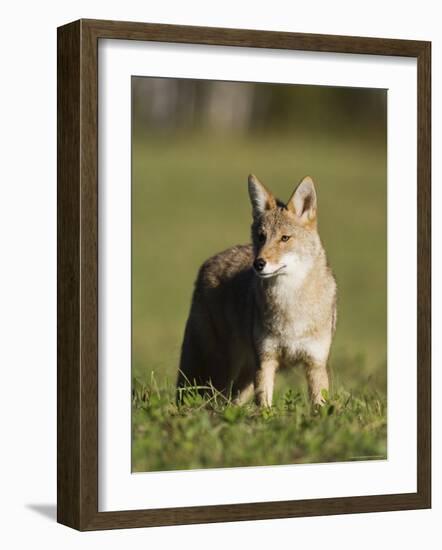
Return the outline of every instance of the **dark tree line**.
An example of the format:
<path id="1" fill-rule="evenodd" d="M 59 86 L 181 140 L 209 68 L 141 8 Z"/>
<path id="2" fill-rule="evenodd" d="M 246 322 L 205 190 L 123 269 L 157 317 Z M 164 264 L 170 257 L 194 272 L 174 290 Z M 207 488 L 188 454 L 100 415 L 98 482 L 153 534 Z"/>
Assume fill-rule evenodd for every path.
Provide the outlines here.
<path id="1" fill-rule="evenodd" d="M 317 130 L 324 125 L 339 128 L 363 123 L 375 129 L 384 130 L 386 122 L 386 109 L 387 95 L 385 90 L 297 85 L 211 81 L 199 80 L 134 77 L 132 81 L 133 121 L 134 129 L 173 130 L 181 128 L 188 130 L 205 128 L 228 131 L 245 131 L 257 129 L 288 129 L 297 124 Z"/>

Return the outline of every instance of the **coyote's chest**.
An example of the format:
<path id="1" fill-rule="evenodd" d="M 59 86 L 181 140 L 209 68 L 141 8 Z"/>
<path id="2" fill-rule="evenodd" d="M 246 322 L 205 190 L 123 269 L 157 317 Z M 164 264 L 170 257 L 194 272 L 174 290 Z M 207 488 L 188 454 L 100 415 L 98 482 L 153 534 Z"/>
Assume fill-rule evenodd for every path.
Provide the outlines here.
<path id="1" fill-rule="evenodd" d="M 318 323 L 320 315 L 315 305 L 303 291 L 302 288 L 295 288 L 291 285 L 285 283 L 276 285 L 267 292 L 265 305 L 263 309 L 261 341 L 261 350 L 267 355 L 276 356 L 280 362 L 292 362 L 302 358 L 318 345 Z"/>

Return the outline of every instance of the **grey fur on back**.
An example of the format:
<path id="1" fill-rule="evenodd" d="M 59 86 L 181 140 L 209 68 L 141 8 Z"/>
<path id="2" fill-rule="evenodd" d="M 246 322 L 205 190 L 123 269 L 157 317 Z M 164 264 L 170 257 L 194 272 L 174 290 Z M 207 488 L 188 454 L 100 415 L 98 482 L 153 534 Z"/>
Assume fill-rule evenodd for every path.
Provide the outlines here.
<path id="1" fill-rule="evenodd" d="M 210 258 L 200 268 L 196 282 L 189 316 L 186 326 L 182 350 L 178 380 L 178 386 L 184 386 L 187 382 L 193 385 L 204 386 L 210 381 L 215 388 L 226 393 L 230 391 L 237 392 L 241 383 L 237 375 L 243 366 L 252 371 L 255 360 L 253 352 L 253 341 L 251 327 L 253 316 L 254 303 L 252 290 L 254 275 L 252 267 L 253 257 L 252 245 L 237 245 Z"/>

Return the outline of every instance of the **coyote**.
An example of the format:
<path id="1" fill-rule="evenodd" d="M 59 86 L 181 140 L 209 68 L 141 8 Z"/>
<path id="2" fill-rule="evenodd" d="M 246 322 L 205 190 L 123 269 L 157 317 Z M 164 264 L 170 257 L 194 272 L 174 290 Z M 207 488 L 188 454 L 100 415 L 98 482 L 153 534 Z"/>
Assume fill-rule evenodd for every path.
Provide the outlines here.
<path id="1" fill-rule="evenodd" d="M 188 385 L 203 387 L 209 384 L 241 404 L 255 396 L 256 404 L 271 408 L 275 374 L 278 369 L 304 363 L 310 398 L 314 405 L 321 405 L 324 401 L 323 390 L 329 390 L 327 362 L 336 324 L 336 282 L 329 266 L 317 229 L 317 201 L 314 183 L 309 176 L 301 180 L 286 205 L 278 200 L 253 174 L 248 177 L 248 190 L 252 206 L 253 222 L 251 228 L 252 244 L 235 246 L 208 259 L 199 270 L 183 340 L 177 384 L 178 389 Z"/>

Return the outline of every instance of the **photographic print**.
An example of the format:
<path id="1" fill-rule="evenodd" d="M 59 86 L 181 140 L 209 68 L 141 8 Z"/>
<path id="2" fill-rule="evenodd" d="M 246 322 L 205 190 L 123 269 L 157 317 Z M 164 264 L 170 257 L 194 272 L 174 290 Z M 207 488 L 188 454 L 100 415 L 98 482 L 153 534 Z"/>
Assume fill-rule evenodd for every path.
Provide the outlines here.
<path id="1" fill-rule="evenodd" d="M 133 76 L 132 89 L 132 472 L 377 460 L 387 459 L 387 90 L 380 89 L 142 77 Z"/>
<path id="2" fill-rule="evenodd" d="M 431 42 L 421 41 L 80 19 L 57 29 L 57 521 L 80 531 L 431 508 Z"/>

